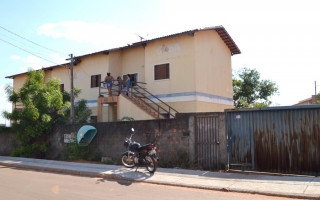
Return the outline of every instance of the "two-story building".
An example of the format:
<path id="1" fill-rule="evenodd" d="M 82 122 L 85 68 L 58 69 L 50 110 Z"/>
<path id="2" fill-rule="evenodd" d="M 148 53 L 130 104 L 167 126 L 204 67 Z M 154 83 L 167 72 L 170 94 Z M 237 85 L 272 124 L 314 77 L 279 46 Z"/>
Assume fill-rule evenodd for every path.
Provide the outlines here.
<path id="1" fill-rule="evenodd" d="M 101 83 L 109 71 L 115 79 L 119 76 L 125 79 L 129 73 L 134 83 L 132 87 L 132 93 L 146 104 L 154 104 L 153 109 L 163 114 L 170 115 L 161 109 L 166 106 L 171 113 L 180 112 L 217 112 L 233 108 L 233 98 L 232 75 L 231 56 L 242 53 L 223 26 L 218 26 L 201 29 L 197 29 L 139 42 L 126 46 L 97 52 L 76 57 L 75 65 L 73 70 L 74 86 L 80 88 L 82 92 L 76 101 L 80 99 L 86 99 L 89 107 L 92 111 L 92 118 L 101 121 L 113 121 L 126 116 L 139 120 L 158 118 L 150 113 L 150 109 L 145 109 L 132 99 L 135 97 L 127 97 L 124 92 L 120 96 L 113 90 L 113 97 L 108 97 L 105 88 L 101 88 Z M 54 77 L 61 79 L 61 88 L 70 92 L 70 65 L 68 63 L 44 68 L 45 80 Z M 5 77 L 13 79 L 14 90 L 18 91 L 22 86 L 26 78 L 26 73 L 22 73 Z M 138 96 L 138 90 L 142 91 Z"/>

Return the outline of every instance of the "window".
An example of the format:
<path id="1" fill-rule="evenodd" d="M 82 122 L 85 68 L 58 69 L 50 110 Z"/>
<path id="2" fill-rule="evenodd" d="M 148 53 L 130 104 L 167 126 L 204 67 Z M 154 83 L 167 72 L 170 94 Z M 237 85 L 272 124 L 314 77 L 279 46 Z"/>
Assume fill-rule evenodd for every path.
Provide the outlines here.
<path id="1" fill-rule="evenodd" d="M 91 88 L 98 87 L 100 86 L 101 78 L 101 74 L 97 75 L 92 75 L 91 78 Z"/>
<path id="2" fill-rule="evenodd" d="M 154 79 L 157 80 L 168 79 L 170 78 L 169 73 L 169 63 L 165 64 L 155 65 L 154 68 Z"/>
<path id="3" fill-rule="evenodd" d="M 131 83 L 132 86 L 136 86 L 138 82 L 138 73 L 133 73 L 135 74 L 129 74 Z M 125 82 L 127 79 L 127 75 L 123 75 L 123 81 Z"/>
<path id="4" fill-rule="evenodd" d="M 97 116 L 90 116 L 90 122 L 93 123 L 97 123 Z"/>
<path id="5" fill-rule="evenodd" d="M 63 92 L 64 92 L 64 84 L 60 84 L 60 91 Z"/>

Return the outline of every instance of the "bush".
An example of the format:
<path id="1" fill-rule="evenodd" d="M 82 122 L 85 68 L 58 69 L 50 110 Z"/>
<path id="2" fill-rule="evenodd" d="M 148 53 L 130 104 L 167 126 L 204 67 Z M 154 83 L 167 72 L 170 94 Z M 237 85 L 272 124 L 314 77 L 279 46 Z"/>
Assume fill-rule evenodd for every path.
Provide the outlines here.
<path id="1" fill-rule="evenodd" d="M 79 146 L 75 139 L 74 142 L 67 144 L 65 144 L 65 149 L 67 153 L 67 159 L 70 160 L 79 160 L 96 161 L 100 161 L 101 155 L 101 153 L 97 152 L 93 152 L 90 147 L 90 145 L 88 146 Z"/>

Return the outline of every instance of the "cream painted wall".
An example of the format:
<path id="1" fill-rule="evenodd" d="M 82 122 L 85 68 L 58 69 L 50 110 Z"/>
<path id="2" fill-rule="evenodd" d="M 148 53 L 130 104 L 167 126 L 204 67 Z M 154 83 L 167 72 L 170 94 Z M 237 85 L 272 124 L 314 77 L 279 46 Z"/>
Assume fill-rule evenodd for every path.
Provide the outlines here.
<path id="1" fill-rule="evenodd" d="M 225 109 L 231 109 L 235 107 L 232 105 L 217 104 L 213 103 L 206 102 L 200 101 L 199 100 L 196 104 L 197 108 L 197 112 L 224 112 Z"/>
<path id="2" fill-rule="evenodd" d="M 27 75 L 17 75 L 19 76 L 15 76 L 13 82 L 13 89 L 15 92 L 19 92 L 19 90 L 23 85 L 27 78 Z"/>
<path id="3" fill-rule="evenodd" d="M 98 100 L 97 99 L 99 95 L 99 87 L 91 88 L 91 76 L 93 75 L 97 75 L 101 74 L 101 81 L 103 81 L 109 70 L 108 59 L 108 55 L 103 54 L 99 54 L 97 55 L 90 56 L 82 58 L 81 59 L 81 63 L 80 63 L 74 67 L 74 87 L 82 88 L 81 89 L 82 91 L 79 96 L 75 101 L 82 99 L 85 99 L 89 101 L 96 100 Z"/>
<path id="4" fill-rule="evenodd" d="M 45 75 L 44 79 L 45 83 L 49 81 L 48 80 L 52 77 L 52 70 L 47 70 L 45 71 Z"/>
<path id="5" fill-rule="evenodd" d="M 168 103 L 170 106 L 177 110 L 181 113 L 203 112 L 223 112 L 225 108 L 226 109 L 232 109 L 233 107 L 232 105 L 228 105 L 215 103 L 211 103 L 202 101 L 185 101 L 183 102 L 172 102 Z"/>
<path id="6" fill-rule="evenodd" d="M 120 75 L 122 74 L 122 60 L 121 58 L 122 50 L 117 50 L 119 51 L 115 51 L 109 52 L 108 58 L 109 66 L 109 71 L 114 78 L 115 79 Z M 105 77 L 104 75 L 103 79 L 103 81 Z"/>
<path id="7" fill-rule="evenodd" d="M 51 70 L 45 70 L 45 77 L 46 77 L 45 81 L 47 81 L 51 78 L 58 78 L 60 80 L 61 84 L 64 84 L 64 90 L 68 92 L 70 92 L 70 71 L 69 67 L 65 66 L 67 67 L 57 67 Z"/>
<path id="8" fill-rule="evenodd" d="M 189 35 L 183 35 L 175 37 L 164 39 L 148 43 L 146 47 L 145 66 L 145 75 L 147 84 L 147 88 L 151 93 L 156 94 L 165 94 L 185 92 L 191 91 L 195 91 L 194 63 L 195 62 L 194 51 L 194 37 Z M 169 63 L 170 65 L 170 79 L 164 80 L 154 80 L 154 65 L 162 64 Z"/>
<path id="9" fill-rule="evenodd" d="M 119 99 L 118 105 L 119 119 L 120 119 L 126 116 L 134 118 L 136 120 L 145 120 L 154 119 L 154 118 L 141 109 L 131 102 L 121 95 L 120 94 Z"/>
<path id="10" fill-rule="evenodd" d="M 216 31 L 212 30 L 208 30 L 206 31 L 200 31 L 195 33 L 195 57 L 196 55 L 195 64 L 196 65 L 195 76 L 197 81 L 196 84 L 196 90 L 200 92 L 217 95 L 223 97 L 233 98 L 232 78 L 231 59 L 231 52 L 227 46 L 220 37 Z"/>
<path id="11" fill-rule="evenodd" d="M 197 105 L 196 101 L 183 101 L 181 102 L 166 102 L 166 104 L 167 104 L 178 111 L 178 112 L 182 113 L 193 112 L 197 112 Z M 165 108 L 165 106 L 161 104 L 159 104 L 161 107 Z"/>
<path id="12" fill-rule="evenodd" d="M 138 73 L 138 81 L 141 82 L 145 82 L 145 51 L 144 47 L 140 46 L 136 47 L 123 50 L 121 55 L 122 67 L 121 65 L 122 72 L 121 76 L 129 73 L 130 74 Z"/>

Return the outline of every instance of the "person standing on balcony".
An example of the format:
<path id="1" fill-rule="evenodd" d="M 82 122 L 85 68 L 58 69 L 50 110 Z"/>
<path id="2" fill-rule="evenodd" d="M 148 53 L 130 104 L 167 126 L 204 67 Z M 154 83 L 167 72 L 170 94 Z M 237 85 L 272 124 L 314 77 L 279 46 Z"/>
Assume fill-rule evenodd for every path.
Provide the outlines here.
<path id="1" fill-rule="evenodd" d="M 117 77 L 118 85 L 118 95 L 120 95 L 123 88 L 123 81 L 120 76 Z"/>
<path id="2" fill-rule="evenodd" d="M 126 91 L 127 89 L 126 95 L 129 96 L 129 91 L 131 83 L 130 75 L 128 74 L 127 73 L 126 86 Z"/>
<path id="3" fill-rule="evenodd" d="M 106 78 L 105 76 L 104 83 L 105 81 L 104 85 L 107 87 L 109 96 L 112 96 L 112 92 L 111 91 L 113 84 L 114 78 L 110 75 L 112 74 L 108 72 Z"/>

